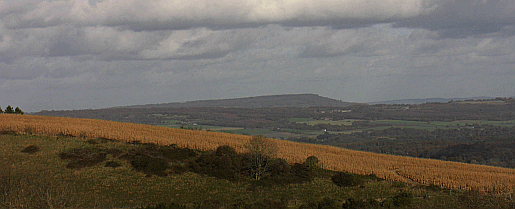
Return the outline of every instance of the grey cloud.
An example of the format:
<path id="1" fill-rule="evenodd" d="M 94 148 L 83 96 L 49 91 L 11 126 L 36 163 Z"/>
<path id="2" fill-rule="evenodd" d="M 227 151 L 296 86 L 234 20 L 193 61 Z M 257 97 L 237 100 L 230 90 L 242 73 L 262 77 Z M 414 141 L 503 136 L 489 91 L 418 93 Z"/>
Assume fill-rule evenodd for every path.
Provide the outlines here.
<path id="1" fill-rule="evenodd" d="M 326 57 L 333 57 L 337 56 L 350 55 L 363 57 L 384 55 L 390 52 L 390 46 L 396 41 L 396 37 L 391 37 L 385 36 L 387 29 L 383 28 L 384 24 L 380 26 L 377 26 L 368 28 L 339 30 L 326 30 L 327 34 L 315 36 L 316 40 L 306 46 L 306 47 L 299 55 L 300 57 L 305 58 L 311 57 L 315 58 Z"/>
<path id="2" fill-rule="evenodd" d="M 189 1 L 169 1 L 165 0 L 149 1 L 131 0 L 119 1 L 113 0 L 71 1 L 41 1 L 18 5 L 8 0 L 1 1 L 6 6 L 0 8 L 0 17 L 9 29 L 40 27 L 49 27 L 61 24 L 68 24 L 86 26 L 124 26 L 134 30 L 141 30 L 186 29 L 200 27 L 207 27 L 214 29 L 253 27 L 275 23 L 296 26 L 319 25 L 332 25 L 340 27 L 349 27 L 362 26 L 384 21 L 412 17 L 420 14 L 424 10 L 422 0 L 374 0 L 368 1 L 354 0 L 342 1 L 320 0 L 281 1 L 267 0 L 248 0 L 244 1 L 234 0 L 207 1 L 203 0 Z"/>
<path id="3" fill-rule="evenodd" d="M 462 0 L 458 1 L 440 1 L 435 5 L 435 9 L 429 13 L 397 21 L 394 24 L 395 27 L 423 28 L 433 31 L 438 31 L 440 38 L 464 38 L 468 36 L 479 36 L 482 34 L 490 34 L 498 36 L 503 36 L 507 34 L 513 35 L 512 27 L 515 26 L 515 2 L 511 0 Z"/>

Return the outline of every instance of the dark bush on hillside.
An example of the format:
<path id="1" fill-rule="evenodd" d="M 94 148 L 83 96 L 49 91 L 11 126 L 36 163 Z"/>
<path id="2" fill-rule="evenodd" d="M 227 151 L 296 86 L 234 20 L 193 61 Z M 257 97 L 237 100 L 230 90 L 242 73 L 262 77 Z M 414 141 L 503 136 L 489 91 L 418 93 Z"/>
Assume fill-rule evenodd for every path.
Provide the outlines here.
<path id="1" fill-rule="evenodd" d="M 306 159 L 305 164 L 312 169 L 314 169 L 318 168 L 319 159 L 315 156 L 310 156 Z"/>
<path id="2" fill-rule="evenodd" d="M 91 149 L 87 148 L 72 148 L 74 149 L 69 149 L 60 153 L 60 154 L 57 156 L 63 160 L 79 160 L 91 157 L 96 152 Z"/>
<path id="3" fill-rule="evenodd" d="M 292 183 L 301 183 L 311 181 L 314 177 L 314 173 L 313 175 L 312 169 L 305 164 L 296 163 L 291 167 L 291 171 L 293 178 L 294 178 Z"/>
<path id="4" fill-rule="evenodd" d="M 157 151 L 164 157 L 170 159 L 168 160 L 177 161 L 182 161 L 190 159 L 198 156 L 198 152 L 192 149 L 186 148 L 182 148 L 178 147 L 175 145 L 169 145 L 167 146 L 163 146 L 158 148 Z"/>
<path id="5" fill-rule="evenodd" d="M 160 204 L 153 206 L 142 207 L 139 209 L 187 209 L 188 207 L 176 203 L 172 203 L 168 204 L 160 203 Z"/>
<path id="6" fill-rule="evenodd" d="M 207 199 L 209 200 L 205 200 L 196 205 L 195 208 L 202 209 L 220 209 L 222 208 L 222 204 L 219 200 L 213 199 Z"/>
<path id="7" fill-rule="evenodd" d="M 17 132 L 16 131 L 12 131 L 7 129 L 2 129 L 4 130 L 0 130 L 0 134 L 3 135 L 17 135 Z"/>
<path id="8" fill-rule="evenodd" d="M 170 167 L 170 173 L 177 174 L 182 174 L 189 171 L 189 168 L 188 167 L 184 165 L 180 165 L 172 164 Z"/>
<path id="9" fill-rule="evenodd" d="M 66 167 L 70 169 L 79 169 L 87 167 L 91 167 L 96 165 L 104 161 L 105 161 L 107 154 L 105 153 L 93 153 L 82 159 L 74 160 L 73 160 L 68 163 Z"/>
<path id="10" fill-rule="evenodd" d="M 253 203 L 255 204 L 248 205 L 244 208 L 255 209 L 286 209 L 287 207 L 285 203 L 280 201 L 267 199 L 264 199 L 264 200 Z"/>
<path id="11" fill-rule="evenodd" d="M 342 187 L 350 187 L 359 185 L 363 183 L 363 180 L 357 176 L 357 175 L 346 172 L 339 172 L 331 178 L 334 184 L 335 183 L 337 186 Z"/>
<path id="12" fill-rule="evenodd" d="M 403 192 L 391 198 L 387 198 L 386 200 L 382 202 L 382 206 L 385 207 L 391 208 L 396 207 L 408 206 L 411 205 L 413 198 L 413 194 L 407 192 Z"/>
<path id="13" fill-rule="evenodd" d="M 152 175 L 152 174 L 160 176 L 165 176 L 167 175 L 165 171 L 169 168 L 169 163 L 164 159 L 160 158 L 156 158 L 149 156 L 136 156 L 132 162 L 131 160 L 131 165 L 135 170 L 139 171 Z"/>
<path id="14" fill-rule="evenodd" d="M 122 165 L 118 162 L 114 161 L 109 161 L 107 162 L 106 162 L 104 167 L 108 167 L 115 168 L 119 167 Z"/>
<path id="15" fill-rule="evenodd" d="M 219 157 L 223 156 L 227 156 L 233 158 L 238 157 L 238 154 L 234 148 L 227 145 L 225 145 L 217 148 L 215 152 L 215 155 Z"/>
<path id="16" fill-rule="evenodd" d="M 433 184 L 429 185 L 419 185 L 416 187 L 421 188 L 432 191 L 440 191 L 443 189 L 437 185 Z"/>
<path id="17" fill-rule="evenodd" d="M 39 151 L 39 147 L 32 145 L 26 147 L 22 150 L 20 151 L 23 153 L 34 154 Z"/>
<path id="18" fill-rule="evenodd" d="M 99 150 L 95 150 L 87 148 L 73 148 L 75 149 L 70 149 L 60 153 L 58 157 L 64 160 L 70 160 L 66 167 L 70 169 L 81 169 L 81 168 L 94 166 L 106 160 L 107 154 L 108 153 L 102 152 Z"/>
<path id="19" fill-rule="evenodd" d="M 270 177 L 275 178 L 275 177 L 286 176 L 290 176 L 291 172 L 291 166 L 283 159 L 278 158 L 276 159 L 271 160 L 269 167 Z"/>
<path id="20" fill-rule="evenodd" d="M 351 197 L 352 198 L 347 199 L 343 205 L 342 208 L 347 209 L 352 209 L 371 208 L 380 208 L 381 206 L 380 202 L 377 201 L 373 199 L 359 200 L 357 200 Z"/>
<path id="21" fill-rule="evenodd" d="M 204 153 L 194 161 L 191 162 L 189 166 L 194 172 L 204 174 L 221 179 L 234 180 L 238 180 L 241 176 L 242 164 L 242 160 L 240 155 L 235 155 L 231 153 L 230 149 L 222 148 L 218 148 L 216 152 L 208 152 Z"/>
<path id="22" fill-rule="evenodd" d="M 107 148 L 109 149 L 105 149 L 104 152 L 106 152 L 106 153 L 111 155 L 112 157 L 116 158 L 122 155 L 123 153 L 124 155 L 124 151 L 121 150 L 116 148 Z"/>
<path id="23" fill-rule="evenodd" d="M 338 201 L 335 200 L 335 199 L 328 197 L 324 197 L 323 199 L 318 202 L 317 207 L 319 209 L 334 209 L 339 208 L 338 205 Z"/>

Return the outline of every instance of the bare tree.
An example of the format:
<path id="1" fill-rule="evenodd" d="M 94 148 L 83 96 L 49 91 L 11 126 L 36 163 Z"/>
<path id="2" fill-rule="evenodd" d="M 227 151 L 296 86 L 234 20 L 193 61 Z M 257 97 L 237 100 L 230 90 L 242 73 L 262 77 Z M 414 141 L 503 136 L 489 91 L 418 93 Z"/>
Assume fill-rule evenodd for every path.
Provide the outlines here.
<path id="1" fill-rule="evenodd" d="M 262 136 L 254 136 L 246 146 L 249 159 L 248 166 L 251 174 L 254 179 L 259 180 L 268 170 L 269 165 L 271 160 L 276 157 L 277 151 L 278 149 L 276 144 L 270 139 L 266 138 Z"/>

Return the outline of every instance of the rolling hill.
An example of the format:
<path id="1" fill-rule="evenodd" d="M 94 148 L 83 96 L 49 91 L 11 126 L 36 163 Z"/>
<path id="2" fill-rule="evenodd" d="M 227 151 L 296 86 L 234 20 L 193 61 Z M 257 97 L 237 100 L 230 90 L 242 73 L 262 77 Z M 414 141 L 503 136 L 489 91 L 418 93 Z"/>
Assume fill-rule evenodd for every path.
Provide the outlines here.
<path id="1" fill-rule="evenodd" d="M 130 108 L 149 108 L 194 107 L 228 107 L 251 108 L 276 107 L 301 107 L 320 106 L 343 107 L 351 105 L 356 103 L 345 102 L 313 94 L 286 94 L 284 95 L 274 95 L 251 97 L 229 99 L 209 100 L 204 100 L 181 102 L 158 104 L 153 104 L 128 106 Z"/>

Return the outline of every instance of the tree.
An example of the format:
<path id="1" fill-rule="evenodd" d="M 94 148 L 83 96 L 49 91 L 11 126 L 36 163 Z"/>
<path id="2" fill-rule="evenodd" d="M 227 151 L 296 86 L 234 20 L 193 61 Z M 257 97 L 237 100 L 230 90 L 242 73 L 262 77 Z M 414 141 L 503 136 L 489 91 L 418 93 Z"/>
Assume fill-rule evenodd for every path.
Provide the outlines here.
<path id="1" fill-rule="evenodd" d="M 318 168 L 319 159 L 315 156 L 310 156 L 306 159 L 305 163 L 309 168 L 314 169 Z"/>
<path id="2" fill-rule="evenodd" d="M 277 145 L 273 141 L 262 136 L 254 136 L 246 146 L 247 150 L 248 159 L 248 163 L 247 165 L 249 169 L 251 175 L 255 180 L 260 180 L 263 175 L 267 172 L 270 165 L 271 160 L 275 158 L 277 153 Z"/>
<path id="3" fill-rule="evenodd" d="M 15 113 L 13 109 L 10 105 L 8 105 L 5 110 L 5 113 L 11 114 Z"/>
<path id="4" fill-rule="evenodd" d="M 14 112 L 15 114 L 19 114 L 23 115 L 25 113 L 18 107 L 16 107 Z"/>
<path id="5" fill-rule="evenodd" d="M 0 106 L 0 114 L 4 112 L 3 111 Z"/>

